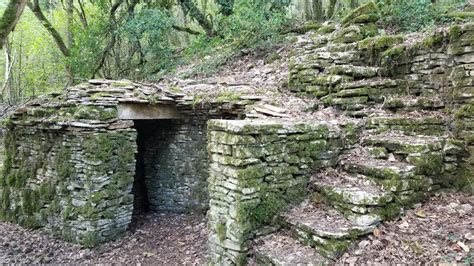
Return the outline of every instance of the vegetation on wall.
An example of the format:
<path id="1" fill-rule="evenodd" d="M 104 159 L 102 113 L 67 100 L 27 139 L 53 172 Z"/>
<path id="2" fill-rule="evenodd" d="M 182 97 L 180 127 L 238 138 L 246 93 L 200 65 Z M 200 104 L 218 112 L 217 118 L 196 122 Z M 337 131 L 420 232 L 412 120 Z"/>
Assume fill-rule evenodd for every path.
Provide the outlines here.
<path id="1" fill-rule="evenodd" d="M 444 22 L 448 22 L 453 19 L 447 16 L 448 12 L 464 6 L 467 2 L 463 0 L 453 0 L 446 3 L 436 3 L 436 1 L 426 0 L 418 0 L 414 1 L 410 0 L 383 0 L 378 2 L 383 14 L 384 22 L 387 27 L 391 27 L 398 31 L 417 31 L 430 26 Z"/>

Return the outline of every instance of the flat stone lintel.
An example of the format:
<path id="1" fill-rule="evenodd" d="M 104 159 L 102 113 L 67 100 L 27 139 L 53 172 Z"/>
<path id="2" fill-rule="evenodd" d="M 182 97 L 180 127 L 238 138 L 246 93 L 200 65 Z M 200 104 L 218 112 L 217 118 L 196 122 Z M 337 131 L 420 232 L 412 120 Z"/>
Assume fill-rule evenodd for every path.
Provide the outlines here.
<path id="1" fill-rule="evenodd" d="M 157 105 L 134 103 L 120 103 L 117 108 L 118 108 L 118 118 L 125 120 L 138 120 L 169 119 L 181 119 L 184 117 L 178 110 L 175 106 L 171 105 L 157 104 Z"/>

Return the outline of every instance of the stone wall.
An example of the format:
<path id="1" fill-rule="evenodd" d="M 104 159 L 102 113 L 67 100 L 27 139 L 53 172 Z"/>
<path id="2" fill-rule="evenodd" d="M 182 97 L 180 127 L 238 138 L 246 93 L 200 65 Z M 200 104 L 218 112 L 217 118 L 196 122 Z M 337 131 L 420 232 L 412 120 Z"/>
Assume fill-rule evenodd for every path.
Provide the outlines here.
<path id="1" fill-rule="evenodd" d="M 326 26 L 307 36 L 305 40 L 300 42 L 296 55 L 291 59 L 289 85 L 291 90 L 306 97 L 315 97 L 321 100 L 322 105 L 335 107 L 353 116 L 370 116 L 370 107 L 383 108 L 402 113 L 408 111 L 438 111 L 442 113 L 441 117 L 426 117 L 420 121 L 413 117 L 406 118 L 402 117 L 397 121 L 389 117 L 385 122 L 383 117 L 369 118 L 367 127 L 379 130 L 384 126 L 409 133 L 421 133 L 429 135 L 449 135 L 452 149 L 448 152 L 444 162 L 447 177 L 452 177 L 450 183 L 472 192 L 474 179 L 474 143 L 474 113 L 474 41 L 474 23 L 456 24 L 448 28 L 442 28 L 431 34 L 407 40 L 402 36 L 392 35 L 381 35 L 365 38 L 364 31 L 369 22 L 351 24 Z M 340 35 L 345 37 L 341 42 Z"/>
<path id="2" fill-rule="evenodd" d="M 164 120 L 136 121 L 135 125 L 138 131 L 140 141 L 139 145 L 143 145 L 142 155 L 144 160 L 144 176 L 148 198 L 148 206 L 150 211 L 161 212 L 165 211 L 174 212 L 203 211 L 207 209 L 208 204 L 207 187 L 208 165 L 208 157 L 206 148 L 206 117 L 194 117 L 181 120 Z"/>
<path id="3" fill-rule="evenodd" d="M 335 165 L 344 145 L 349 146 L 355 142 L 351 136 L 354 131 L 354 126 L 345 126 L 346 131 L 325 122 L 301 123 L 294 123 L 251 120 L 210 120 L 208 124 L 208 148 L 211 161 L 209 183 L 210 202 L 209 219 L 210 235 L 209 235 L 211 258 L 212 262 L 218 264 L 242 263 L 246 258 L 250 241 L 257 235 L 270 232 L 273 228 L 269 227 L 276 214 L 297 203 L 305 196 L 310 171 L 316 170 L 322 167 L 330 167 Z"/>
<path id="4" fill-rule="evenodd" d="M 473 184 L 474 180 L 474 88 L 474 23 L 454 25 L 448 29 L 435 32 L 418 43 L 394 47 L 381 54 L 381 65 L 387 68 L 389 74 L 394 77 L 405 79 L 407 93 L 429 97 L 439 97 L 445 107 L 445 113 L 451 117 L 449 124 L 444 125 L 456 140 L 452 140 L 451 149 L 447 154 L 445 161 L 448 176 L 453 176 L 452 181 L 459 186 L 472 193 L 474 188 Z M 458 147 L 466 146 L 465 150 Z"/>
<path id="5" fill-rule="evenodd" d="M 86 131 L 75 131 L 63 132 L 55 130 L 47 130 L 31 127 L 16 127 L 7 129 L 5 139 L 5 163 L 0 183 L 1 206 L 0 213 L 1 219 L 17 223 L 27 227 L 36 228 L 42 227 L 47 231 L 71 241 L 79 242 L 87 246 L 91 246 L 98 242 L 113 239 L 124 232 L 131 220 L 133 197 L 131 193 L 135 162 L 134 158 L 136 133 L 131 129 L 102 132 Z"/>

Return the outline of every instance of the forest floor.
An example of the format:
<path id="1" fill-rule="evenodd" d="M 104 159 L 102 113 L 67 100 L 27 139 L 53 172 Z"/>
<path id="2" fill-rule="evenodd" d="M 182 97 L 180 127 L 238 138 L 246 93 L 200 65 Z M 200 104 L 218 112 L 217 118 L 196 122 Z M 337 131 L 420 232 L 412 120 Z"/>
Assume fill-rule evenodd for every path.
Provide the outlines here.
<path id="1" fill-rule="evenodd" d="M 396 221 L 385 222 L 380 226 L 369 236 L 340 258 L 337 264 L 365 264 L 370 263 L 386 265 L 403 264 L 430 264 L 451 263 L 472 265 L 474 261 L 474 195 L 458 193 L 439 193 L 423 204 L 418 204 L 414 209 L 408 210 L 402 218 Z"/>
<path id="2" fill-rule="evenodd" d="M 17 264 L 68 264 L 72 263 L 89 264 L 105 264 L 118 263 L 127 265 L 134 264 L 163 265 L 176 265 L 180 264 L 193 265 L 204 265 L 207 261 L 207 224 L 204 215 L 154 214 L 147 214 L 135 218 L 131 229 L 123 239 L 105 244 L 93 249 L 87 249 L 52 237 L 37 230 L 30 230 L 8 223 L 0 222 L 0 264 L 10 263 Z"/>
<path id="3" fill-rule="evenodd" d="M 25 229 L 13 224 L 0 222 L 0 263 L 31 264 L 46 263 L 57 264 L 70 263 L 93 264 L 108 264 L 112 263 L 166 265 L 184 264 L 189 265 L 204 265 L 207 261 L 207 233 L 205 217 L 197 215 L 159 214 L 147 214 L 137 218 L 125 238 L 93 249 L 87 249 L 55 238 L 36 230 Z M 404 217 L 396 221 L 383 223 L 374 233 L 360 242 L 336 263 L 363 264 L 367 263 L 386 264 L 438 263 L 446 262 L 472 264 L 474 260 L 474 196 L 460 193 L 439 193 L 424 204 L 406 212 Z"/>

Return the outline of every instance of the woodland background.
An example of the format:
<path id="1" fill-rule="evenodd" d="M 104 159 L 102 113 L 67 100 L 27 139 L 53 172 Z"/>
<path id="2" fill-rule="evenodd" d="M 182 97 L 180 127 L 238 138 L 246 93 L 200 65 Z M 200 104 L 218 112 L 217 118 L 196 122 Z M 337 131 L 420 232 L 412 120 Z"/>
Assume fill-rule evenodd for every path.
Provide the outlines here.
<path id="1" fill-rule="evenodd" d="M 342 18 L 350 9 L 369 1 L 364 0 L 153 0 L 28 0 L 26 6 L 13 31 L 6 40 L 0 55 L 0 102 L 19 103 L 33 96 L 64 89 L 67 85 L 79 83 L 92 78 L 131 79 L 136 80 L 159 81 L 163 76 L 172 74 L 181 66 L 195 62 L 193 69 L 181 75 L 188 76 L 199 74 L 210 75 L 231 59 L 242 54 L 269 52 L 286 41 L 285 34 L 294 31 L 303 31 L 314 23 Z M 466 4 L 467 0 L 376 0 L 384 16 L 382 28 L 395 32 L 405 32 L 434 29 L 437 24 L 449 22 L 448 13 Z M 6 13 L 0 21 L 0 30 L 4 24 L 9 3 L 26 0 L 0 0 L 0 14 Z M 270 54 L 277 59 L 279 54 Z"/>

